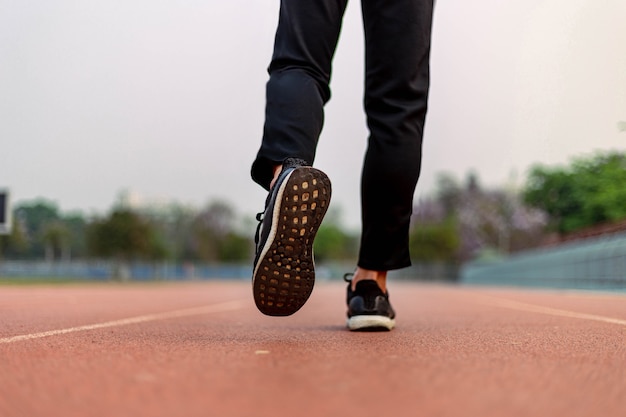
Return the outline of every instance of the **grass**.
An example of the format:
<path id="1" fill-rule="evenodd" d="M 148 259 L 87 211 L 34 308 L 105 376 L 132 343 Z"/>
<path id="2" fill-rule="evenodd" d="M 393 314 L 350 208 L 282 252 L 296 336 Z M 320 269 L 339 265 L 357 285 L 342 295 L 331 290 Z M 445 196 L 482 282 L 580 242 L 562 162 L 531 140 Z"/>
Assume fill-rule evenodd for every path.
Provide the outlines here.
<path id="1" fill-rule="evenodd" d="M 95 280 L 90 280 L 82 278 L 62 277 L 0 277 L 0 286 L 10 285 L 12 286 L 16 285 L 21 286 L 35 285 L 50 284 L 62 284 L 85 283 L 97 283 L 103 281 Z"/>

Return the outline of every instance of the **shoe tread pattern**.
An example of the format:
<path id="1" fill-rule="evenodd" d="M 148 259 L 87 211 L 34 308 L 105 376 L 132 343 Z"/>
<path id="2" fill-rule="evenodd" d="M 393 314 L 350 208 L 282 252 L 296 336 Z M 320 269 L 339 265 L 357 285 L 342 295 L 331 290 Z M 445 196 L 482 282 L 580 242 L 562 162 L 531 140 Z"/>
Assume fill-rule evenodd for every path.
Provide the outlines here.
<path id="1" fill-rule="evenodd" d="M 295 169 L 289 178 L 275 210 L 280 210 L 276 225 L 276 232 L 270 247 L 261 260 L 254 278 L 253 289 L 255 303 L 262 313 L 273 316 L 285 316 L 293 314 L 301 308 L 308 299 L 313 289 L 315 278 L 313 251 L 313 241 L 330 203 L 331 191 L 330 181 L 324 173 L 314 168 L 302 167 Z"/>

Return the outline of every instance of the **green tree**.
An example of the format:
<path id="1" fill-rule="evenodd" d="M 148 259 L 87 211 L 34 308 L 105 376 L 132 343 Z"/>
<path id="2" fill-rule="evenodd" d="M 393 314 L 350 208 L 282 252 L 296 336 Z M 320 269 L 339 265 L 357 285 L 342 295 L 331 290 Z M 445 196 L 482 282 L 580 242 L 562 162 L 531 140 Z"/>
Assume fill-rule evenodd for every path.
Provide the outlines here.
<path id="1" fill-rule="evenodd" d="M 82 258 L 86 257 L 88 253 L 87 242 L 86 238 L 88 225 L 87 221 L 81 213 L 75 212 L 62 216 L 62 223 L 67 231 L 67 236 L 69 248 L 69 253 L 65 254 L 67 258 Z"/>
<path id="2" fill-rule="evenodd" d="M 457 223 L 453 218 L 450 218 L 441 223 L 416 225 L 412 230 L 409 237 L 411 255 L 412 259 L 419 261 L 455 261 L 460 244 L 460 240 Z"/>
<path id="3" fill-rule="evenodd" d="M 16 207 L 13 218 L 14 226 L 19 229 L 20 237 L 24 241 L 7 252 L 8 256 L 32 258 L 38 258 L 45 257 L 50 260 L 56 258 L 84 257 L 87 253 L 86 242 L 86 232 L 87 222 L 80 213 L 73 213 L 66 215 L 60 212 L 56 204 L 44 199 L 37 199 L 30 202 L 24 202 Z"/>
<path id="4" fill-rule="evenodd" d="M 0 260 L 6 258 L 19 258 L 27 252 L 28 248 L 28 241 L 25 228 L 20 220 L 14 215 L 12 218 L 12 222 L 11 233 L 8 235 L 0 235 Z"/>
<path id="5" fill-rule="evenodd" d="M 42 241 L 45 247 L 46 261 L 52 261 L 58 257 L 66 260 L 70 258 L 70 233 L 66 226 L 60 221 L 55 221 L 44 224 L 41 236 Z"/>
<path id="6" fill-rule="evenodd" d="M 348 233 L 341 227 L 341 213 L 339 209 L 331 208 L 326 215 L 322 224 L 318 230 L 314 243 L 314 252 L 316 261 L 323 262 L 329 261 L 352 260 L 356 258 L 357 252 L 357 237 Z"/>
<path id="7" fill-rule="evenodd" d="M 195 259 L 206 261 L 233 261 L 246 260 L 250 257 L 251 249 L 249 238 L 241 236 L 235 232 L 234 224 L 236 216 L 234 210 L 231 205 L 223 201 L 213 201 L 201 211 L 196 216 L 192 223 L 190 241 L 191 251 Z"/>
<path id="8" fill-rule="evenodd" d="M 443 207 L 444 213 L 444 217 L 454 216 L 460 201 L 463 191 L 454 177 L 448 173 L 442 173 L 437 176 L 436 184 L 437 182 L 437 198 Z"/>
<path id="9" fill-rule="evenodd" d="M 27 250 L 24 255 L 29 258 L 41 258 L 45 256 L 46 245 L 44 241 L 44 236 L 47 226 L 60 221 L 60 214 L 57 206 L 52 202 L 42 199 L 38 199 L 31 202 L 18 205 L 15 210 L 15 216 L 23 227 L 23 231 L 27 242 Z"/>
<path id="10" fill-rule="evenodd" d="M 164 237 L 164 242 L 166 242 L 168 252 L 174 261 L 180 261 L 194 258 L 190 242 L 193 231 L 193 223 L 197 211 L 187 206 L 171 203 L 164 214 L 156 217 L 153 221 L 154 225 Z"/>
<path id="11" fill-rule="evenodd" d="M 315 260 L 321 262 L 354 259 L 356 256 L 356 247 L 355 249 L 356 238 L 348 234 L 337 224 L 322 224 L 318 230 L 314 243 Z"/>
<path id="12" fill-rule="evenodd" d="M 551 219 L 551 226 L 562 234 L 598 224 L 620 220 L 626 217 L 626 157 L 623 153 L 611 152 L 596 155 L 592 157 L 577 159 L 568 167 L 559 167 L 553 168 L 542 166 L 536 166 L 531 171 L 524 194 L 524 199 L 528 204 L 540 208 L 548 213 Z"/>
<path id="13" fill-rule="evenodd" d="M 35 235 L 42 230 L 46 224 L 59 220 L 60 218 L 59 210 L 56 204 L 50 201 L 43 199 L 37 199 L 30 203 L 26 203 L 19 205 L 16 209 L 16 216 L 23 219 L 28 233 L 31 235 Z"/>
<path id="14" fill-rule="evenodd" d="M 249 261 L 252 253 L 252 247 L 251 242 L 248 236 L 243 236 L 231 231 L 228 233 L 220 240 L 218 254 L 219 260 L 223 262 L 228 262 Z"/>
<path id="15" fill-rule="evenodd" d="M 478 176 L 471 172 L 466 178 L 464 187 L 458 186 L 459 182 L 448 174 L 440 175 L 437 192 L 434 197 L 420 199 L 414 210 L 410 240 L 412 258 L 422 261 L 462 261 L 470 259 L 487 250 L 507 253 L 536 246 L 543 238 L 547 215 L 541 211 L 524 205 L 518 192 L 512 187 L 505 189 L 486 190 L 481 187 Z"/>
<path id="16" fill-rule="evenodd" d="M 119 208 L 113 211 L 108 218 L 97 220 L 91 224 L 88 234 L 88 242 L 91 254 L 98 257 L 115 258 L 121 261 L 130 261 L 138 259 L 148 259 L 153 260 L 165 258 L 167 254 L 164 246 L 158 237 L 150 223 L 131 210 Z"/>

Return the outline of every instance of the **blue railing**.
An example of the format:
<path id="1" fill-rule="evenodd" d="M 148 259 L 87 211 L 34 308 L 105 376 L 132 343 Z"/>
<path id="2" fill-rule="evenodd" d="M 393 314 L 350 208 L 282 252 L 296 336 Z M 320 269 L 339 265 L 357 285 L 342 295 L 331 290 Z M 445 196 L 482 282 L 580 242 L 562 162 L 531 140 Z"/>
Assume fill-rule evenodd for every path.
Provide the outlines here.
<path id="1" fill-rule="evenodd" d="M 200 264 L 154 263 L 143 263 L 85 262 L 78 261 L 64 262 L 2 261 L 0 265 L 0 278 L 52 278 L 98 280 L 109 280 L 113 279 L 126 280 L 177 280 L 200 279 L 250 279 L 252 272 L 252 267 L 248 265 L 230 264 Z"/>
<path id="2" fill-rule="evenodd" d="M 537 249 L 517 254 L 497 261 L 485 262 L 476 261 L 464 265 L 461 271 L 461 283 L 473 284 L 512 285 L 564 288 L 626 290 L 626 233 L 612 235 L 568 243 L 557 246 Z"/>

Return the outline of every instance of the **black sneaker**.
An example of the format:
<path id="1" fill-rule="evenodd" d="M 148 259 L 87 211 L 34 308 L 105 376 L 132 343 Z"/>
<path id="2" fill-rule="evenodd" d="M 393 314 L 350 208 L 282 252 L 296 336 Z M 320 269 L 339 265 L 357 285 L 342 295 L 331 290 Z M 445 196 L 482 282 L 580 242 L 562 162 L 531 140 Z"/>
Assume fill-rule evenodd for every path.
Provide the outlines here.
<path id="1" fill-rule="evenodd" d="M 395 313 L 389 301 L 388 292 L 384 294 L 375 280 L 362 280 L 357 282 L 354 292 L 351 288 L 351 280 L 347 278 L 353 274 L 346 274 L 343 279 L 348 283 L 347 294 L 348 314 L 347 326 L 352 331 L 362 330 L 363 331 L 391 330 L 395 325 Z"/>
<path id="2" fill-rule="evenodd" d="M 313 248 L 314 238 L 330 203 L 331 193 L 331 183 L 327 176 L 320 170 L 304 165 L 302 160 L 288 159 L 283 163 L 283 168 L 267 199 L 265 211 L 256 216 L 260 223 L 256 237 L 256 253 L 253 276 L 253 293 L 256 306 L 262 313 L 272 316 L 285 316 L 293 314 L 303 306 L 311 294 L 315 279 Z"/>

